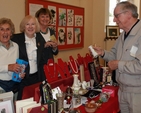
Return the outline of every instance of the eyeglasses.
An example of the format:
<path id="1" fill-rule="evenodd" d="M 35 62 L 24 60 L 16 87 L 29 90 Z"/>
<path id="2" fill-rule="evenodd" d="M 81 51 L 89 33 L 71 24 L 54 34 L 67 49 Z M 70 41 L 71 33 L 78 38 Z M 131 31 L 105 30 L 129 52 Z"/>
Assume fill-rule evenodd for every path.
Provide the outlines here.
<path id="1" fill-rule="evenodd" d="M 123 11 L 119 13 L 114 15 L 115 18 L 118 18 L 119 15 L 123 13 L 127 12 L 129 11 Z"/>

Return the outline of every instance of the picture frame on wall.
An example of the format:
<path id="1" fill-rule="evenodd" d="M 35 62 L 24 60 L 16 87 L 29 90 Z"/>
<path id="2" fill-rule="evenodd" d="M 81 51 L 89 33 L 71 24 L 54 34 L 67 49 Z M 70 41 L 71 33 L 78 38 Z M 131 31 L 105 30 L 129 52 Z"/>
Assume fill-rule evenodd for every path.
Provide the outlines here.
<path id="1" fill-rule="evenodd" d="M 25 14 L 28 15 L 33 15 L 33 17 L 38 9 L 45 7 L 43 8 L 48 8 L 52 14 L 52 18 L 53 17 L 50 23 L 50 28 L 54 29 L 55 32 L 55 36 L 57 40 L 58 44 L 58 49 L 61 50 L 75 49 L 79 48 L 83 48 L 84 46 L 84 22 L 85 14 L 84 16 L 85 9 L 82 7 L 75 6 L 61 3 L 48 1 L 46 0 L 26 0 L 25 5 Z"/>
<path id="2" fill-rule="evenodd" d="M 111 38 L 116 39 L 118 38 L 120 34 L 120 30 L 118 26 L 114 26 L 106 25 L 106 38 L 110 38 L 113 39 Z"/>

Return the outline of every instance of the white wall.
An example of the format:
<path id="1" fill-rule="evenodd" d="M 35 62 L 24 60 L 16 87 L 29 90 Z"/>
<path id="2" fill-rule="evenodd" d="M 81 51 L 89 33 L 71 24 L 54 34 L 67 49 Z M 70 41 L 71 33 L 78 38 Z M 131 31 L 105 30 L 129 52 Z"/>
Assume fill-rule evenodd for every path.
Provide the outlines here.
<path id="1" fill-rule="evenodd" d="M 93 13 L 92 9 L 93 7 L 93 0 L 89 0 L 89 2 L 88 2 L 85 0 L 59 0 L 59 3 L 63 3 L 65 4 L 72 5 L 85 8 L 85 20 L 84 24 L 85 28 L 84 37 L 84 48 L 68 50 L 60 51 L 57 57 L 55 57 L 55 61 L 57 58 L 61 58 L 65 61 L 68 61 L 68 59 L 70 55 L 74 56 L 75 59 L 78 52 L 79 53 L 83 56 L 84 56 L 87 51 L 88 53 L 88 45 L 92 44 L 92 32 L 93 15 L 92 17 Z M 25 15 L 25 0 L 0 0 L 0 18 L 2 17 L 6 17 L 11 19 L 15 25 L 16 31 L 16 33 L 19 32 L 19 24 Z M 58 2 L 58 0 L 48 0 L 51 1 Z"/>
<path id="2" fill-rule="evenodd" d="M 93 12 L 92 10 L 93 6 L 93 0 L 89 0 L 89 2 L 86 2 L 86 0 L 59 0 L 59 3 L 63 3 L 76 6 L 85 8 L 85 13 L 84 11 L 85 15 L 84 28 L 84 48 L 76 49 L 68 50 L 60 51 L 59 55 L 55 58 L 57 59 L 58 58 L 63 58 L 63 60 L 68 61 L 69 56 L 71 55 L 75 58 L 76 58 L 78 53 L 79 53 L 83 56 L 85 56 L 86 52 L 88 52 L 88 47 L 91 43 L 92 45 L 92 37 L 93 39 L 92 35 L 93 29 L 92 30 L 93 25 L 92 27 L 93 17 L 92 18 Z M 48 1 L 53 1 L 58 2 L 58 0 L 50 0 Z"/>
<path id="3" fill-rule="evenodd" d="M 76 6 L 85 8 L 85 13 L 84 30 L 84 47 L 79 49 L 74 49 L 70 50 L 60 51 L 57 57 L 55 57 L 55 61 L 57 58 L 61 58 L 65 61 L 68 61 L 69 56 L 72 55 L 75 59 L 78 52 L 79 53 L 83 56 L 88 52 L 88 46 L 95 43 L 100 46 L 104 47 L 104 41 L 105 35 L 104 31 L 105 25 L 105 5 L 107 2 L 107 0 L 49 0 L 47 1 L 52 1 Z M 15 24 L 16 32 L 19 32 L 19 24 L 25 15 L 25 0 L 0 0 L 0 18 L 5 17 L 11 18 L 11 19 L 14 23 Z"/>
<path id="4" fill-rule="evenodd" d="M 15 24 L 16 32 L 19 32 L 19 24 L 22 19 L 25 15 L 25 0 L 0 0 L 0 18 L 5 17 L 10 18 L 13 22 Z"/>

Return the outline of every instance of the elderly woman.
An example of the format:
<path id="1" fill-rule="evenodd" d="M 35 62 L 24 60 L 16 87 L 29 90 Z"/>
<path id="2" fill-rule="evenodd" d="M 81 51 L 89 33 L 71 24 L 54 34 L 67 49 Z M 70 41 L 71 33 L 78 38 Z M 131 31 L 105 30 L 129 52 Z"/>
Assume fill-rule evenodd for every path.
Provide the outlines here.
<path id="1" fill-rule="evenodd" d="M 43 72 L 43 68 L 40 67 L 43 67 L 39 64 L 41 64 L 42 57 L 42 53 L 44 48 L 45 42 L 44 40 L 38 32 L 40 31 L 38 22 L 35 17 L 28 15 L 25 17 L 24 17 L 20 24 L 20 29 L 21 33 L 17 34 L 14 35 L 12 39 L 15 42 L 19 45 L 19 58 L 24 60 L 28 62 L 28 66 L 26 67 L 25 72 L 26 73 L 25 77 L 22 81 L 20 85 L 17 100 L 22 99 L 22 95 L 23 89 L 25 86 L 28 86 L 39 82 L 45 79 L 44 73 Z"/>
<path id="2" fill-rule="evenodd" d="M 12 76 L 13 72 L 17 72 L 16 73 L 20 72 L 20 65 L 18 64 L 16 64 L 16 60 L 19 56 L 18 45 L 10 40 L 12 36 L 15 31 L 15 28 L 13 23 L 10 19 L 6 18 L 1 18 L 0 21 L 0 93 L 11 91 L 15 91 L 16 87 L 19 83 L 17 82 L 12 81 Z M 20 76 L 23 77 L 26 75 L 24 74 L 22 75 Z"/>
<path id="3" fill-rule="evenodd" d="M 50 24 L 52 17 L 52 13 L 48 10 L 50 9 L 44 8 L 42 8 L 38 10 L 35 15 L 38 20 L 38 21 L 40 25 L 40 30 L 41 28 L 40 33 L 40 34 L 44 39 L 46 41 L 45 48 L 44 50 L 47 52 L 44 52 L 44 63 L 47 63 L 48 59 L 54 59 L 53 56 L 53 55 L 57 55 L 58 53 L 58 47 L 57 47 L 58 45 L 56 39 L 54 30 L 49 28 L 49 24 Z"/>

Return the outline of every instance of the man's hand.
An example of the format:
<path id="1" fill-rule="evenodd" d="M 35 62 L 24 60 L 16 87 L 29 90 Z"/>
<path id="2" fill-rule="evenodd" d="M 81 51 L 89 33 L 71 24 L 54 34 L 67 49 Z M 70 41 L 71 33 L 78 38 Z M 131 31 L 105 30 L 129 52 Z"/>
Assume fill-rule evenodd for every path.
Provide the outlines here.
<path id="1" fill-rule="evenodd" d="M 113 60 L 108 62 L 108 66 L 110 69 L 111 70 L 116 70 L 118 67 L 118 62 L 120 61 L 116 60 Z"/>
<path id="2" fill-rule="evenodd" d="M 99 56 L 103 56 L 104 54 L 104 50 L 99 46 L 93 45 L 93 49 L 97 52 Z"/>

